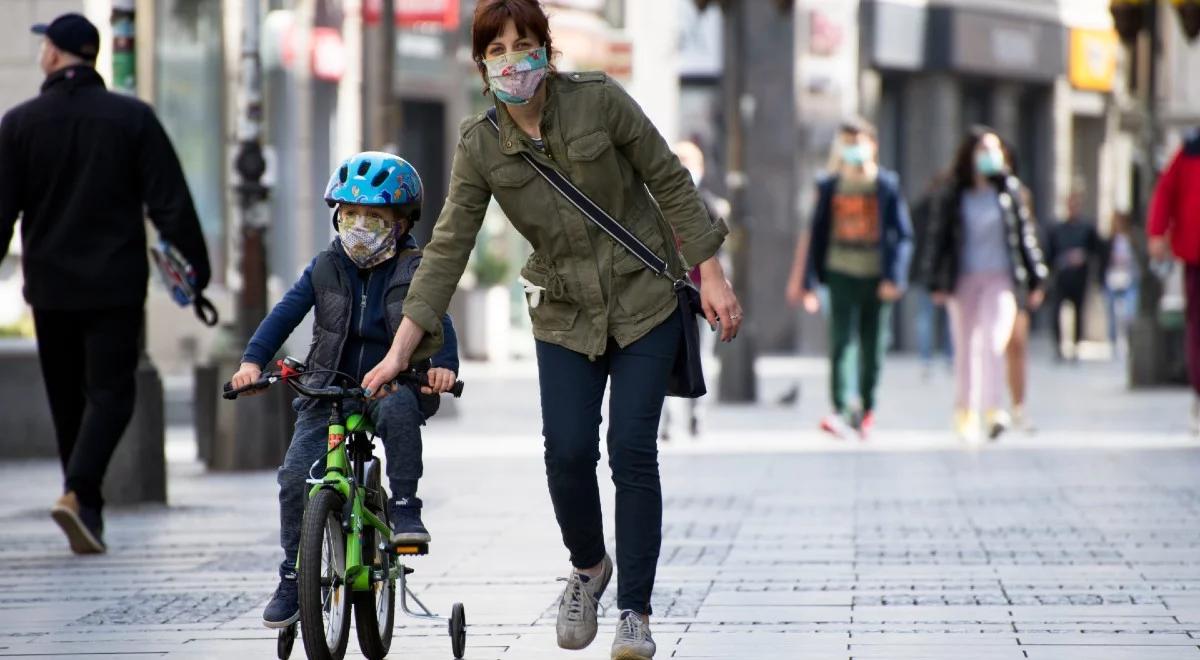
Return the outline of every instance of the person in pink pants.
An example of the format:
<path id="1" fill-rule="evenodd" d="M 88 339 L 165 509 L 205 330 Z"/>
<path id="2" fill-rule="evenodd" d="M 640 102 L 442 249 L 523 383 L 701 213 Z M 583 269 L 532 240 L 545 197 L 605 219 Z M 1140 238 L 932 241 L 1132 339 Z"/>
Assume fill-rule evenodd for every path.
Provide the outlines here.
<path id="1" fill-rule="evenodd" d="M 966 441 L 978 440 L 984 431 L 990 439 L 997 439 L 1012 423 L 1003 403 L 1006 368 L 1005 353 L 1020 309 L 1035 309 L 1043 300 L 1041 285 L 1048 272 L 1037 237 L 1036 222 L 1028 206 L 1021 182 L 1013 174 L 1011 151 L 992 129 L 974 126 L 960 145 L 946 186 L 932 206 L 925 249 L 919 273 L 937 303 L 948 305 L 955 351 L 955 430 Z"/>

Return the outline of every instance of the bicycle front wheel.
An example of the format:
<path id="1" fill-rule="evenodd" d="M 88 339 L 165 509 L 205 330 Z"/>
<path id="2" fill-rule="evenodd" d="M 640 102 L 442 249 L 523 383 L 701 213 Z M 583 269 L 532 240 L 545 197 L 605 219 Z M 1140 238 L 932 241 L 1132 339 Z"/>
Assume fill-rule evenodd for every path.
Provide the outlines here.
<path id="1" fill-rule="evenodd" d="M 379 660 L 388 655 L 393 636 L 395 595 L 395 581 L 392 577 L 392 558 L 389 552 L 380 546 L 387 543 L 387 538 L 381 538 L 377 530 L 369 526 L 362 532 L 362 551 L 363 563 L 371 569 L 370 590 L 353 592 L 355 626 L 361 651 L 365 657 L 371 660 Z M 373 469 L 368 469 L 366 478 L 368 489 L 375 494 L 369 504 L 369 508 L 388 523 L 386 495 L 380 484 L 378 461 L 373 461 Z"/>
<path id="2" fill-rule="evenodd" d="M 345 550 L 346 541 L 342 526 L 343 497 L 334 490 L 320 490 L 309 502 L 304 513 L 300 543 L 298 578 L 301 632 L 308 658 L 315 660 L 341 660 L 345 654 L 349 638 L 351 598 L 350 589 L 345 580 L 346 564 Z"/>

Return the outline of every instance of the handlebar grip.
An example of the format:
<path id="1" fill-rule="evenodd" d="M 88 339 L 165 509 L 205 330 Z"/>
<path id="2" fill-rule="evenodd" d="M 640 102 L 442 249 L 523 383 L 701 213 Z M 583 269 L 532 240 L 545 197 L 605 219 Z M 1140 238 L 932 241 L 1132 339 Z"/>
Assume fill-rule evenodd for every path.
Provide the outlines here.
<path id="1" fill-rule="evenodd" d="M 458 380 L 448 392 L 453 395 L 454 398 L 461 398 L 465 385 L 464 381 Z"/>
<path id="2" fill-rule="evenodd" d="M 239 395 L 248 391 L 264 389 L 270 386 L 271 381 L 267 379 L 260 379 L 250 384 L 239 388 L 234 388 L 231 382 L 224 383 L 223 388 L 222 397 L 227 400 L 233 400 L 237 399 Z"/>

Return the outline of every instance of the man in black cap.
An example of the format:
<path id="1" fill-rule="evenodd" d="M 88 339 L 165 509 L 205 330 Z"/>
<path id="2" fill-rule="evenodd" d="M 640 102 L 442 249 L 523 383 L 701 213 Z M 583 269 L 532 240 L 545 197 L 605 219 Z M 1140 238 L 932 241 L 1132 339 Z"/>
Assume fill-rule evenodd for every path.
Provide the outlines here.
<path id="1" fill-rule="evenodd" d="M 40 95 L 8 111 L 0 122 L 0 259 L 9 244 L 15 223 L 20 216 L 26 300 L 33 308 L 40 358 L 65 476 L 64 494 L 50 511 L 76 553 L 104 552 L 101 486 L 109 460 L 132 415 L 139 337 L 142 330 L 148 271 L 144 218 L 147 214 L 163 238 L 174 244 L 196 269 L 198 291 L 208 284 L 210 270 L 206 246 L 180 164 L 165 132 L 149 106 L 133 97 L 109 92 L 93 66 L 100 46 L 98 29 L 80 14 L 65 14 L 48 24 L 33 25 L 32 33 L 44 36 L 39 64 L 46 75 Z"/>

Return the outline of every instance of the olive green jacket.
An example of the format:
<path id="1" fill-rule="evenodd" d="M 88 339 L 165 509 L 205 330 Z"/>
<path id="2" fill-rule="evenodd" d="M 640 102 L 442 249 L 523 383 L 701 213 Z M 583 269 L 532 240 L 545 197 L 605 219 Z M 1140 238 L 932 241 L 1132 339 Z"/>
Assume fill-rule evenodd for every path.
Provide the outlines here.
<path id="1" fill-rule="evenodd" d="M 499 135 L 483 113 L 464 121 L 453 162 L 448 196 L 404 305 L 404 313 L 428 333 L 414 355 L 419 359 L 432 354 L 441 343 L 442 318 L 466 266 L 490 199 L 493 195 L 513 226 L 529 241 L 534 251 L 520 273 L 531 283 L 545 288 L 538 305 L 530 308 L 534 337 L 592 357 L 604 354 L 609 336 L 625 347 L 664 321 L 677 307 L 670 280 L 654 274 L 598 228 L 538 174 L 521 153 L 557 169 L 681 273 L 715 254 L 728 231 L 722 220 L 709 217 L 687 171 L 634 100 L 604 73 L 561 73 L 550 76 L 541 128 L 546 151 L 539 151 L 514 122 L 502 103 L 497 103 Z"/>

